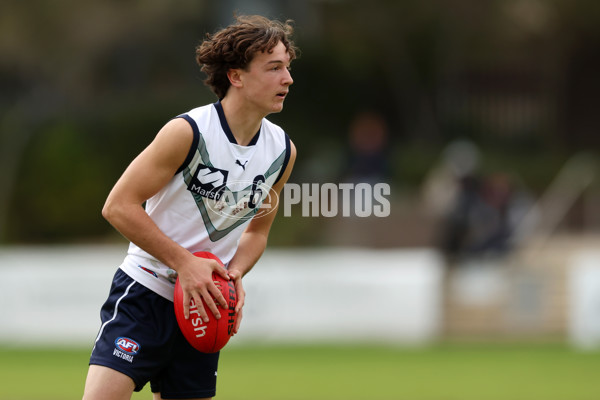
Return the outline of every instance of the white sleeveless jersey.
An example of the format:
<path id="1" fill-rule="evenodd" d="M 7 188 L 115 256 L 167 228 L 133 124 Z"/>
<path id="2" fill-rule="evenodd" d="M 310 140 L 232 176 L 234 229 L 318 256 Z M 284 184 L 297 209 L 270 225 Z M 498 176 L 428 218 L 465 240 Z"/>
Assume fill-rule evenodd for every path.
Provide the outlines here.
<path id="1" fill-rule="evenodd" d="M 193 127 L 194 137 L 188 157 L 176 174 L 164 188 L 146 202 L 146 212 L 165 234 L 190 252 L 208 251 L 218 256 L 226 266 L 236 252 L 241 235 L 251 219 L 260 211 L 260 216 L 269 211 L 262 203 L 273 184 L 279 180 L 288 163 L 290 155 L 290 140 L 282 129 L 264 118 L 260 129 L 247 147 L 238 145 L 226 121 L 221 104 L 217 103 L 193 109 L 177 118 L 184 118 Z M 128 254 L 120 268 L 137 281 L 167 299 L 172 300 L 177 273 L 131 242 Z"/>

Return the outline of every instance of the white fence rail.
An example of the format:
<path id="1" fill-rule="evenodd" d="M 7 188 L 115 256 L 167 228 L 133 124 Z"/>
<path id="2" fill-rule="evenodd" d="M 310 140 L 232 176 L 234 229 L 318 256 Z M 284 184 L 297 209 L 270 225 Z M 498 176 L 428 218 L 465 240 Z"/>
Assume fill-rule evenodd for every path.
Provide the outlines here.
<path id="1" fill-rule="evenodd" d="M 287 251 L 276 249 L 267 251 L 253 271 L 244 279 L 247 299 L 241 332 L 231 343 L 258 342 L 330 342 L 383 341 L 401 344 L 416 344 L 429 342 L 438 336 L 441 319 L 442 262 L 436 252 L 427 249 L 379 251 L 340 249 Z M 0 343 L 19 345 L 43 344 L 64 345 L 91 345 L 99 326 L 99 310 L 108 293 L 112 275 L 123 258 L 126 248 L 122 246 L 77 246 L 73 247 L 22 247 L 0 248 Z"/>

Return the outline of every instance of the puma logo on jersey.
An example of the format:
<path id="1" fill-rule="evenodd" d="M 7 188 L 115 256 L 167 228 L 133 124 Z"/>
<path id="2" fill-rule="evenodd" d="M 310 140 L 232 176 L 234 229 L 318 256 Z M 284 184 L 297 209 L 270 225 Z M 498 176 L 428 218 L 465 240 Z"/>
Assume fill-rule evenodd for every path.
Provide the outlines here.
<path id="1" fill-rule="evenodd" d="M 248 162 L 248 160 L 245 161 L 243 165 L 240 160 L 236 159 L 236 165 L 239 165 L 245 172 L 245 167 Z"/>
<path id="2" fill-rule="evenodd" d="M 199 164 L 191 181 L 188 186 L 188 190 L 194 193 L 209 199 L 219 200 L 227 183 L 228 171 L 201 164 Z"/>

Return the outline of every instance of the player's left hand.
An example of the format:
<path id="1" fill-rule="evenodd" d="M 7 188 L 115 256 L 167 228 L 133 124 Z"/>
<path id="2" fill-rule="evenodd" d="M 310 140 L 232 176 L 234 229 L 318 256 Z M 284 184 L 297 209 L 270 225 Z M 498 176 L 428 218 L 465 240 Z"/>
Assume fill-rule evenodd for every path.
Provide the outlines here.
<path id="1" fill-rule="evenodd" d="M 244 305 L 245 297 L 245 291 L 243 287 L 242 280 L 242 275 L 240 271 L 236 270 L 228 271 L 229 278 L 234 282 L 236 290 L 237 302 L 235 309 L 235 313 L 237 314 L 237 317 L 233 332 L 234 334 L 238 333 L 242 318 L 243 313 L 242 310 Z"/>

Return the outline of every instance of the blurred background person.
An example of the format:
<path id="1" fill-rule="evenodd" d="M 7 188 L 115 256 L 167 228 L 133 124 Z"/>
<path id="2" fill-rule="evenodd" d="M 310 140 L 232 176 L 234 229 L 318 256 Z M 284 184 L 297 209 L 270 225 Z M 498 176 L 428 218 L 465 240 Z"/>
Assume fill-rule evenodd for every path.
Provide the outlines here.
<path id="1" fill-rule="evenodd" d="M 387 182 L 390 177 L 390 169 L 389 156 L 390 152 L 389 143 L 389 127 L 383 115 L 374 111 L 366 110 L 357 113 L 350 122 L 348 132 L 348 152 L 342 182 L 360 183 L 361 182 L 374 184 L 380 182 Z"/>

